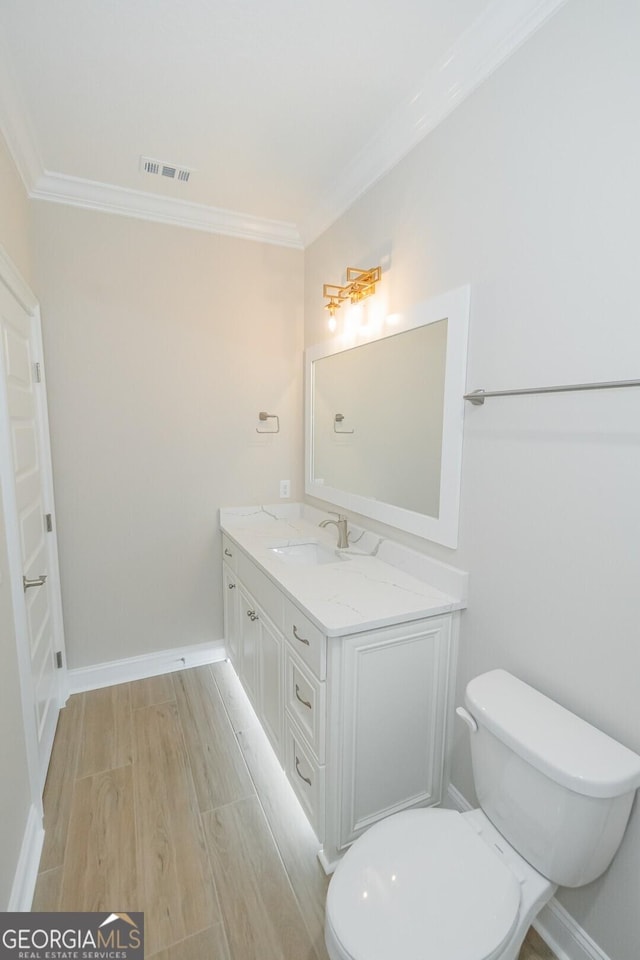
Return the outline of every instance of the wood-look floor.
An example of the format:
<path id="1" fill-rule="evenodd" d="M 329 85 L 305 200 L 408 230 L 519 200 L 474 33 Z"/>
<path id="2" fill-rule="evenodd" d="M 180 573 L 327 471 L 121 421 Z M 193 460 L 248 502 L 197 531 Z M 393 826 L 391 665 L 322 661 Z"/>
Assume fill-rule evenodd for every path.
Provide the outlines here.
<path id="1" fill-rule="evenodd" d="M 328 881 L 316 857 L 317 842 L 228 663 L 222 663 L 72 696 L 60 716 L 44 798 L 46 834 L 33 910 L 145 911 L 146 956 L 155 960 L 328 960 L 323 938 L 324 904 Z M 534 931 L 530 931 L 519 960 L 552 960 L 553 956 Z"/>

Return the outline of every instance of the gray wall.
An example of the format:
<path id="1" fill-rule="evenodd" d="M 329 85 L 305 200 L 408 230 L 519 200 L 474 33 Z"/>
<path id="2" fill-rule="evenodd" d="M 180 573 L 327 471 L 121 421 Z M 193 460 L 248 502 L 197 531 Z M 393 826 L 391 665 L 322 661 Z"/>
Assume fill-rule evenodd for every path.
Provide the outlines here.
<path id="1" fill-rule="evenodd" d="M 10 895 L 31 800 L 20 690 L 20 681 L 13 619 L 2 492 L 0 488 L 0 664 L 0 769 L 2 777 L 0 792 L 0 909 L 6 909 Z M 0 243 L 26 280 L 30 281 L 27 196 L 3 141 L 0 135 Z"/>
<path id="2" fill-rule="evenodd" d="M 472 286 L 468 387 L 494 389 L 639 377 L 638 226 L 640 219 L 640 70 L 640 6 L 633 0 L 572 0 L 422 143 L 305 252 L 305 342 L 308 346 L 328 337 L 321 283 L 338 282 L 347 264 L 366 268 L 383 261 L 390 313 L 468 282 Z M 640 645 L 637 638 L 640 619 L 640 389 L 498 400 L 466 410 L 460 539 L 455 551 L 393 533 L 416 548 L 471 571 L 471 595 L 463 622 L 459 676 L 459 698 L 469 677 L 498 665 L 508 669 L 640 752 Z M 640 813 L 636 810 L 617 859 L 604 878 L 581 890 L 560 892 L 559 900 L 613 960 L 637 960 L 640 937 Z M 457 730 L 452 781 L 472 801 L 473 791 L 466 734 Z"/>
<path id="3" fill-rule="evenodd" d="M 35 269 L 31 272 L 23 187 L 0 152 L 0 238 L 42 300 L 67 640 L 72 667 L 222 636 L 215 526 L 218 506 L 277 499 L 277 480 L 291 478 L 293 498 L 301 494 L 301 253 L 47 204 L 34 204 Z M 633 0 L 573 0 L 393 171 L 305 253 L 305 343 L 312 344 L 326 336 L 320 285 L 338 280 L 347 265 L 370 266 L 385 258 L 390 311 L 469 282 L 472 290 L 468 386 L 493 388 L 638 376 L 637 294 L 640 136 L 638 129 L 640 9 Z M 411 545 L 470 570 L 472 591 L 461 638 L 460 691 L 470 676 L 497 665 L 510 669 L 635 749 L 640 750 L 638 595 L 640 390 L 498 401 L 467 411 L 460 544 L 456 552 L 399 534 Z M 640 931 L 640 818 L 637 813 L 609 874 L 583 890 L 561 893 L 561 901 L 613 960 L 636 960 Z M 0 897 L 7 895 L 29 802 L 12 635 L 5 651 L 0 716 L 4 731 L 1 761 L 13 788 L 2 793 Z M 465 736 L 458 732 L 453 781 L 472 800 L 472 786 Z M 261 408 L 281 415 L 280 437 L 256 441 L 254 416 Z"/>
<path id="4" fill-rule="evenodd" d="M 300 495 L 302 416 L 302 252 L 48 203 L 34 202 L 33 209 L 35 272 L 43 319 L 65 629 L 69 666 L 75 668 L 223 638 L 218 507 L 278 500 L 280 479 L 292 480 L 292 497 Z M 260 410 L 280 415 L 281 433 L 270 438 L 255 434 Z"/>

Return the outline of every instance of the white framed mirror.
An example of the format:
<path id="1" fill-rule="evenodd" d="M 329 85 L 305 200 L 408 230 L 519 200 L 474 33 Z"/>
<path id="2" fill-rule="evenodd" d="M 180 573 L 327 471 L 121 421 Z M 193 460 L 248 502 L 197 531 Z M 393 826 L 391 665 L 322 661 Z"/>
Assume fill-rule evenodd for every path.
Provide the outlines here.
<path id="1" fill-rule="evenodd" d="M 306 350 L 305 490 L 308 495 L 450 547 L 457 547 L 470 289 L 463 287 L 423 302 L 385 320 L 376 331 L 360 330 L 355 343 L 340 337 Z"/>

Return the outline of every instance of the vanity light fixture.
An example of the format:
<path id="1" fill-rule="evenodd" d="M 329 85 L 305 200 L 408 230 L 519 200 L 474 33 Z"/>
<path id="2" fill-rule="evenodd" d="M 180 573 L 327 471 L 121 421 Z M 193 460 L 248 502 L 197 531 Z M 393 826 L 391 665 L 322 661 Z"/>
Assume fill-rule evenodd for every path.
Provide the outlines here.
<path id="1" fill-rule="evenodd" d="M 349 300 L 352 304 L 362 301 L 375 293 L 376 285 L 380 280 L 382 269 L 380 265 L 366 270 L 347 266 L 346 275 L 347 282 L 344 286 L 324 283 L 323 288 L 323 296 L 328 302 L 324 305 L 330 315 L 329 325 L 331 329 L 335 329 L 335 314 L 345 300 Z"/>

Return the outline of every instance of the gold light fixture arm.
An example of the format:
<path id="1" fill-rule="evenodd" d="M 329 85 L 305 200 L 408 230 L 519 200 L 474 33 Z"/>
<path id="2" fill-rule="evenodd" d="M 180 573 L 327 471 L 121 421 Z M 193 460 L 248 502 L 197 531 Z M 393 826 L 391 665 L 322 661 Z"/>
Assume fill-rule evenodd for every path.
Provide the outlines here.
<path id="1" fill-rule="evenodd" d="M 347 283 L 343 286 L 325 283 L 323 287 L 323 297 L 328 301 L 325 305 L 332 318 L 345 300 L 355 303 L 362 301 L 375 293 L 376 285 L 381 280 L 382 266 L 376 267 L 364 270 L 359 268 L 347 267 L 346 272 Z"/>

